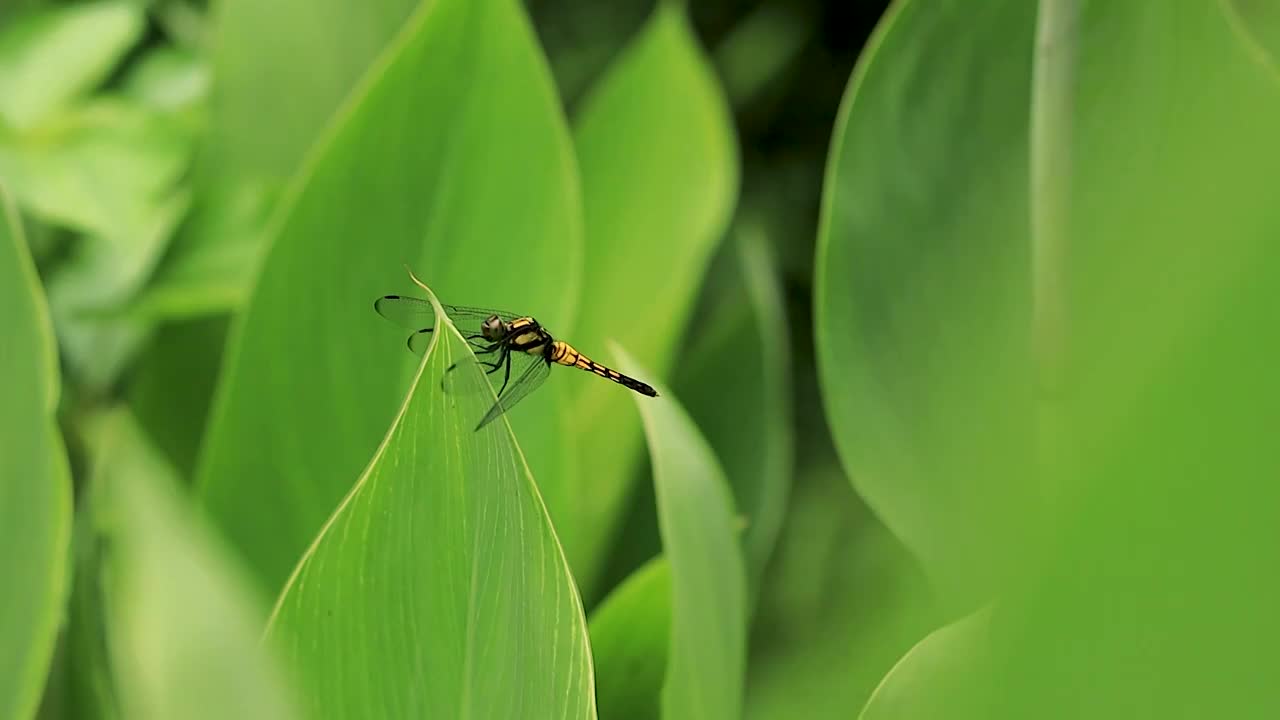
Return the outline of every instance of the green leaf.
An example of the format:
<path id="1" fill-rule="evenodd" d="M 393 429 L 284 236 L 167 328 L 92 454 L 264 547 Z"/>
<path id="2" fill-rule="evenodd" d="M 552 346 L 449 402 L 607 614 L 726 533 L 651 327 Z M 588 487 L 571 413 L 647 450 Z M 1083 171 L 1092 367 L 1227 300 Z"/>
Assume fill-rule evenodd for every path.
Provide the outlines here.
<path id="1" fill-rule="evenodd" d="M 208 134 L 197 173 L 197 221 L 180 238 L 160 272 L 163 288 L 147 300 L 149 310 L 176 317 L 239 308 L 251 289 L 252 271 L 272 239 L 261 208 L 275 203 L 287 182 L 307 166 L 308 153 L 350 115 L 364 90 L 385 70 L 385 56 L 415 31 L 411 17 L 432 3 L 410 0 L 354 4 L 343 0 L 226 0 L 215 7 L 216 42 L 213 46 L 213 87 Z M 305 18 L 305 31 L 300 31 L 299 18 Z"/>
<path id="2" fill-rule="evenodd" d="M 164 110 L 183 110 L 203 103 L 208 95 L 211 76 L 210 68 L 204 58 L 194 52 L 166 46 L 162 46 L 149 52 L 138 61 L 124 82 L 123 91 L 129 96 L 153 108 Z"/>
<path id="3" fill-rule="evenodd" d="M 95 430 L 99 452 L 94 474 L 95 493 L 94 528 L 107 538 L 104 587 L 107 606 L 111 672 L 116 681 L 123 718 L 294 718 L 294 704 L 281 668 L 259 642 L 265 610 L 242 568 L 235 563 L 187 501 L 178 495 L 172 470 L 151 446 L 127 411 L 115 411 L 102 418 Z"/>
<path id="4" fill-rule="evenodd" d="M 746 526 L 744 544 L 751 589 L 757 588 L 786 510 L 793 460 L 793 431 L 790 383 L 790 335 L 784 312 L 782 293 L 761 226 L 747 221 L 735 234 L 734 242 L 723 250 L 721 287 L 709 291 L 690 336 L 687 355 L 678 368 L 676 385 L 689 411 L 722 462 Z"/>
<path id="5" fill-rule="evenodd" d="M 883 679 L 859 715 L 860 720 L 891 720 L 936 717 L 984 717 L 984 709 L 987 705 L 981 698 L 979 689 L 985 689 L 990 678 L 974 679 L 987 668 L 989 645 L 988 639 L 990 610 L 984 609 L 932 632 L 912 648 Z"/>
<path id="6" fill-rule="evenodd" d="M 1280 79 L 1280 10 L 1274 3 L 1262 2 L 1258 0 L 1222 0 L 1221 5 L 1229 21 L 1250 53 Z"/>
<path id="7" fill-rule="evenodd" d="M 69 467 L 55 417 L 60 385 L 53 334 L 43 294 L 19 224 L 19 217 L 4 187 L 0 185 L 0 325 L 6 333 L 0 345 L 0 374 L 7 386 L 0 408 L 0 573 L 10 591 L 0 607 L 0 717 L 32 718 L 44 687 L 67 590 L 72 503 Z"/>
<path id="8" fill-rule="evenodd" d="M 741 718 L 746 654 L 746 570 L 736 531 L 736 519 L 730 487 L 712 450 L 668 389 L 656 384 L 660 398 L 636 397 L 650 450 L 664 553 L 671 570 L 671 621 L 670 652 L 662 695 L 662 715 L 667 718 Z M 635 377 L 652 377 L 647 371 L 615 344 L 613 353 L 622 359 L 620 370 Z"/>
<path id="9" fill-rule="evenodd" d="M 66 261 L 57 267 L 49 279 L 49 296 L 67 364 L 79 384 L 100 389 L 113 383 L 144 337 L 145 327 L 135 319 L 115 317 L 150 276 L 187 208 L 190 194 L 179 183 L 187 168 L 194 132 L 175 118 L 118 95 L 88 101 L 53 117 L 39 127 L 19 133 L 0 131 L 0 176 L 14 185 L 19 200 L 32 215 L 51 223 L 81 230 L 87 234 L 75 242 Z"/>
<path id="10" fill-rule="evenodd" d="M 223 314 L 244 304 L 249 288 L 250 269 L 255 267 L 261 243 L 247 238 L 263 232 L 276 200 L 275 195 L 247 183 L 241 186 L 221 188 L 217 191 L 202 186 L 188 219 L 175 239 L 170 253 L 163 258 L 146 290 L 130 307 L 131 312 L 140 317 L 184 320 L 214 314 Z"/>
<path id="11" fill-rule="evenodd" d="M 589 630 L 596 671 L 596 690 L 599 705 L 609 720 L 640 719 L 659 718 L 659 701 L 666 671 L 671 629 L 671 575 L 669 563 L 660 557 L 645 564 L 614 589 L 592 613 Z"/>
<path id="12" fill-rule="evenodd" d="M 1280 585 L 1272 574 L 1280 493 L 1272 427 L 1280 396 L 1280 346 L 1270 330 L 1280 304 L 1279 210 L 1273 183 L 1280 164 L 1280 88 L 1271 69 L 1259 63 L 1215 3 L 1172 4 L 1149 0 L 1130 3 L 1081 3 L 1054 40 L 1077 59 L 1064 128 L 1073 152 L 1065 242 L 1061 255 L 1062 290 L 1069 312 L 1063 361 L 1069 391 L 1062 399 L 1064 462 L 1070 480 L 1037 517 L 1039 542 L 1013 602 L 999 606 L 997 694 L 1011 717 L 1272 717 L 1280 715 L 1280 699 L 1266 671 L 1280 636 L 1273 609 L 1280 605 Z"/>
<path id="13" fill-rule="evenodd" d="M 1214 3 L 1169 4 L 1153 0 L 1134 3 L 1043 3 L 1036 53 L 1035 110 L 1050 114 L 1036 143 L 1052 161 L 1055 252 L 1033 258 L 1057 283 L 1007 293 L 985 320 L 1000 319 L 1049 296 L 1066 311 L 1056 328 L 1061 353 L 1045 358 L 1062 367 L 1057 423 L 1033 425 L 1040 448 L 1053 447 L 1043 478 L 1029 472 L 1025 484 L 1040 496 L 1025 512 L 1027 529 L 987 555 L 955 556 L 954 572 L 976 573 L 991 565 L 1019 568 L 991 621 L 995 684 L 979 689 L 996 707 L 970 712 L 923 685 L 907 691 L 914 702 L 959 717 L 1272 717 L 1280 713 L 1271 678 L 1263 671 L 1280 636 L 1274 617 L 1280 586 L 1262 570 L 1274 563 L 1274 533 L 1280 501 L 1272 427 L 1280 389 L 1275 372 L 1280 350 L 1269 329 L 1280 306 L 1280 255 L 1274 251 L 1280 220 L 1273 182 L 1280 159 L 1280 86 Z M 1006 225 L 1027 226 L 1021 190 L 1012 183 L 999 198 L 1005 155 L 994 145 L 971 162 L 951 158 L 949 168 L 981 164 L 981 179 L 919 189 L 920 198 L 984 197 L 980 213 L 991 235 L 1016 238 Z M 962 112 L 913 107 L 932 122 L 915 148 L 889 133 L 875 142 L 925 159 L 987 135 L 991 116 L 1012 124 L 1024 112 L 987 97 L 978 123 Z M 947 67 L 966 67 L 943 42 L 966 34 L 960 18 L 939 25 L 935 38 L 914 22 L 941 12 L 942 5 L 903 4 L 880 52 L 900 30 L 928 53 L 947 52 Z M 853 229 L 886 200 L 870 195 L 871 208 L 853 200 L 869 183 L 843 185 L 837 159 L 828 196 L 829 261 L 842 223 Z M 985 444 L 1003 443 L 1015 454 L 1027 453 L 1028 437 L 965 407 L 967 417 L 945 417 L 950 449 L 963 447 L 974 435 L 963 422 L 980 424 Z M 977 505 L 950 504 L 938 514 L 1001 527 L 1011 507 L 998 488 L 974 483 L 967 491 Z M 859 105 L 874 86 L 876 61 L 863 76 L 837 156 L 850 160 Z M 1022 375 L 1017 363 L 989 363 L 986 368 L 955 366 L 957 383 Z M 989 257 L 980 272 L 943 253 L 948 269 L 981 277 L 989 293 L 1004 275 Z M 907 64 L 941 94 L 956 92 L 956 79 L 933 67 Z M 885 273 L 893 257 L 864 252 L 863 263 L 904 285 L 913 275 Z M 935 327 L 955 326 L 957 309 L 933 308 Z M 918 264 L 913 288 L 936 288 L 936 278 Z M 973 48 L 1007 47 L 992 27 Z M 840 389 L 839 367 L 826 358 L 827 390 Z M 926 387 L 932 402 L 956 400 L 943 386 Z M 877 398 L 834 394 L 832 408 Z M 882 163 L 876 182 L 893 188 L 892 164 Z M 980 87 L 1001 87 L 995 61 Z M 984 338 L 971 318 L 970 343 L 981 352 Z M 945 228 L 963 227 L 972 215 L 956 212 Z M 900 205 L 897 219 L 931 217 Z M 941 528 L 938 538 L 963 537 L 954 526 Z M 874 437 L 876 425 L 844 426 Z M 866 136 L 854 144 L 866 153 L 875 147 Z M 873 443 L 858 441 L 864 455 L 874 452 Z"/>
<path id="14" fill-rule="evenodd" d="M 734 25 L 718 44 L 715 50 L 717 68 L 724 79 L 724 84 L 735 108 L 743 108 L 757 99 L 768 87 L 781 85 L 779 79 L 795 62 L 802 51 L 812 46 L 811 39 L 817 24 L 804 10 L 784 5 L 760 5 Z"/>
<path id="15" fill-rule="evenodd" d="M 783 530 L 763 582 L 751 637 L 746 706 L 749 720 L 785 720 L 798 717 L 819 720 L 850 718 L 864 704 L 884 675 L 906 651 L 938 622 L 926 579 L 914 559 L 853 492 L 830 449 L 814 447 L 823 440 L 820 432 L 800 433 L 804 467 L 797 475 Z"/>
<path id="16" fill-rule="evenodd" d="M 303 163 L 307 152 L 349 97 L 370 71 L 377 73 L 377 59 L 407 31 L 407 20 L 426 4 L 418 0 L 394 0 L 373 5 L 329 0 L 283 0 L 264 4 L 255 0 L 226 0 L 216 10 L 217 41 L 213 53 L 213 73 L 217 83 L 208 150 L 217 163 L 216 172 L 229 178 L 267 179 L 276 184 L 286 182 Z M 306 32 L 299 32 L 299 18 L 305 18 Z M 300 73 L 309 79 L 298 83 Z"/>
<path id="17" fill-rule="evenodd" d="M 23 132 L 0 132 L 0 176 L 13 185 L 18 201 L 40 219 L 90 233 L 101 247 L 97 253 L 116 258 L 118 277 L 108 277 L 111 297 L 134 288 L 155 264 L 174 224 L 172 205 L 185 206 L 185 199 L 173 189 L 187 168 L 193 141 L 192 132 L 172 118 L 123 97 L 105 96 L 54 116 L 37 128 Z"/>
<path id="18" fill-rule="evenodd" d="M 69 716 L 86 720 L 115 720 L 121 717 L 118 689 L 112 674 L 108 630 L 110 622 L 105 569 L 111 543 L 98 525 L 102 520 L 102 484 L 92 481 L 81 489 L 77 504 L 73 533 L 74 575 L 68 611 L 62 666 L 55 669 L 55 673 L 61 671 L 65 692 L 57 695 L 46 690 L 46 704 L 56 697 L 63 699 L 70 707 Z"/>
<path id="19" fill-rule="evenodd" d="M 567 325 L 581 267 L 579 197 L 567 130 L 532 30 L 512 0 L 440 0 L 414 16 L 394 51 L 386 57 L 296 183 L 275 224 L 274 239 L 248 305 L 233 335 L 197 473 L 205 504 L 249 560 L 264 588 L 278 588 L 374 451 L 414 368 L 404 340 L 410 332 L 387 323 L 371 307 L 376 297 L 408 289 L 403 262 L 421 269 L 446 302 L 532 313 L 554 330 Z M 511 417 L 534 468 L 549 483 L 566 482 L 558 470 L 564 434 L 556 432 L 555 392 L 545 389 L 520 405 Z"/>
<path id="20" fill-rule="evenodd" d="M 586 239 L 585 270 L 580 317 L 570 340 L 587 355 L 603 353 L 607 340 L 616 340 L 632 350 L 640 361 L 663 377 L 671 366 L 706 267 L 730 217 L 737 193 L 738 169 L 732 122 L 726 100 L 680 6 L 660 2 L 648 24 L 624 51 L 583 104 L 575 123 L 575 141 L 583 179 Z M 582 444 L 577 461 L 584 481 L 578 489 L 581 516 L 589 520 L 578 542 L 567 547 L 578 578 L 588 595 L 633 476 L 631 459 L 638 454 L 639 432 L 626 396 L 607 383 L 581 383 L 574 397 L 574 422 L 592 428 L 592 440 Z"/>
<path id="21" fill-rule="evenodd" d="M 66 363 L 79 384 L 100 389 L 111 385 L 143 339 L 146 328 L 135 319 L 116 317 L 150 276 L 187 208 L 190 194 L 179 183 L 186 170 L 193 141 L 192 129 L 168 114 L 155 111 L 123 97 L 110 96 L 83 103 L 24 133 L 8 133 L 0 128 L 0 177 L 14 184 L 19 201 L 33 215 L 48 222 L 84 231 L 86 235 L 76 240 L 66 259 L 49 276 L 49 295 Z"/>
<path id="22" fill-rule="evenodd" d="M 1017 0 L 986 3 L 978 13 L 968 2 L 900 2 L 882 21 L 851 80 L 836 127 L 828 165 L 816 265 L 815 322 L 817 358 L 828 420 L 846 472 L 860 494 L 921 560 L 950 601 L 966 608 L 986 593 L 1005 568 L 999 562 L 1029 501 L 1028 455 L 1032 442 L 1029 406 L 1028 151 L 1030 64 L 1035 5 Z"/>
<path id="23" fill-rule="evenodd" d="M 145 24 L 144 10 L 139 3 L 119 0 L 41 9 L 6 27 L 0 35 L 0 119 L 17 128 L 30 128 L 101 83 L 140 36 Z"/>
<path id="24" fill-rule="evenodd" d="M 230 321 L 224 315 L 193 320 L 163 325 L 157 328 L 134 368 L 128 393 L 129 403 L 138 421 L 183 478 L 193 478 L 200 439 L 204 431 Z"/>
<path id="25" fill-rule="evenodd" d="M 474 363 L 459 365 L 461 391 L 447 394 L 440 389 L 447 368 L 475 357 L 457 330 L 447 321 L 440 323 L 402 407 L 368 467 L 322 529 L 281 594 L 269 628 L 269 638 L 286 652 L 297 672 L 315 717 L 335 718 L 381 716 L 595 718 L 591 655 L 582 607 L 546 509 L 508 423 L 502 419 L 477 432 L 474 423 L 495 401 L 486 377 Z"/>

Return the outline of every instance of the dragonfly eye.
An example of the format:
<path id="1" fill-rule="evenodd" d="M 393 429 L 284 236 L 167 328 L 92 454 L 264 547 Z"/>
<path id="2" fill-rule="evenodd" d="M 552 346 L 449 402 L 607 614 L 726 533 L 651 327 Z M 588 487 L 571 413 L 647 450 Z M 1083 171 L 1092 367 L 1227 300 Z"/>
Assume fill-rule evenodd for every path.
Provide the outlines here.
<path id="1" fill-rule="evenodd" d="M 504 335 L 504 330 L 502 321 L 498 316 L 494 315 L 487 318 L 482 325 L 482 333 L 486 339 L 493 341 L 501 340 Z"/>

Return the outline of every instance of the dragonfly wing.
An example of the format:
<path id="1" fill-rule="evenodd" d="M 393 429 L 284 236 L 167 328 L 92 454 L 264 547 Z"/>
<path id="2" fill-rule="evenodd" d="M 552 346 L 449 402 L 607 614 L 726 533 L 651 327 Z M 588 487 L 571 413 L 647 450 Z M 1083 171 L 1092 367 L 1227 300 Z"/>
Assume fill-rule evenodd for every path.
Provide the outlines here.
<path id="1" fill-rule="evenodd" d="M 416 330 L 427 327 L 435 327 L 435 312 L 430 302 L 424 299 L 398 295 L 387 295 L 378 299 L 374 305 L 376 311 L 385 318 L 406 328 Z M 442 305 L 446 313 L 460 330 L 471 329 L 478 331 L 481 324 L 490 317 L 495 315 L 507 322 L 520 318 L 519 314 L 503 311 L 468 306 Z"/>
<path id="2" fill-rule="evenodd" d="M 385 295 L 374 302 L 375 311 L 385 318 L 405 328 L 415 330 L 434 327 L 435 315 L 432 305 L 428 301 L 417 298 L 395 295 Z"/>
<path id="3" fill-rule="evenodd" d="M 496 402 L 476 427 L 477 431 L 510 409 L 544 382 L 550 372 L 550 364 L 540 357 L 522 354 L 534 360 L 517 378 L 511 380 L 498 397 Z"/>
<path id="4" fill-rule="evenodd" d="M 466 306 L 448 305 L 442 305 L 446 312 L 457 325 L 474 322 L 481 323 L 488 318 L 495 315 L 507 322 L 520 318 L 520 314 L 490 309 Z"/>
<path id="5" fill-rule="evenodd" d="M 429 345 L 436 321 L 434 308 L 429 301 L 413 297 L 394 295 L 386 295 L 375 301 L 374 308 L 383 317 L 401 326 L 415 331 L 407 340 L 408 349 L 421 356 Z M 491 343 L 484 338 L 480 331 L 482 325 L 490 316 L 497 315 L 508 322 L 520 316 L 512 313 L 471 307 L 444 305 L 444 309 L 472 348 L 478 351 L 487 348 Z"/>

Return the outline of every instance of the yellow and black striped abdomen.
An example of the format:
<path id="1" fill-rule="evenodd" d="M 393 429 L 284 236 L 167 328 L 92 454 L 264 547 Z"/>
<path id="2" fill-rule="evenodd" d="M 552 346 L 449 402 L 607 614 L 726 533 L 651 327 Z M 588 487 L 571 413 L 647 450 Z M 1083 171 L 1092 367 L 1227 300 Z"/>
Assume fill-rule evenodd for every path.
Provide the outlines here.
<path id="1" fill-rule="evenodd" d="M 560 341 L 553 341 L 550 359 L 554 362 L 566 366 L 579 368 L 593 373 L 601 377 L 608 379 L 649 397 L 657 397 L 657 392 L 647 384 L 629 377 L 596 362 L 581 353 L 567 343 Z"/>

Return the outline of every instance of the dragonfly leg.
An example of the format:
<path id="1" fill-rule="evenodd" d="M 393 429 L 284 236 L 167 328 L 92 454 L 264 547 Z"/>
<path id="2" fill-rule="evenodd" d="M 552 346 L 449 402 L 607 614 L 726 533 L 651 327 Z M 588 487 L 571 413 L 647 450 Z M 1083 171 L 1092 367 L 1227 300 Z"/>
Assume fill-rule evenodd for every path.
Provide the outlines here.
<path id="1" fill-rule="evenodd" d="M 507 348 L 503 348 L 499 358 L 492 362 L 479 362 L 478 364 L 486 368 L 485 373 L 487 374 L 491 374 L 497 371 L 503 362 L 507 360 L 509 351 Z M 458 363 L 455 363 L 450 369 L 456 367 Z M 486 353 L 478 353 L 482 355 Z"/>
<path id="2" fill-rule="evenodd" d="M 503 356 L 506 361 L 505 366 L 504 380 L 501 388 L 498 393 L 499 398 L 505 390 L 509 382 L 511 367 L 511 360 L 509 356 L 509 351 Z"/>
<path id="3" fill-rule="evenodd" d="M 501 343 L 495 343 L 484 348 L 475 350 L 474 353 L 478 359 L 478 356 L 490 354 L 497 350 L 501 347 Z M 485 362 L 479 362 L 480 365 L 491 368 L 487 372 L 497 371 L 497 365 L 503 361 L 501 357 L 493 363 Z M 446 373 L 454 371 L 463 361 L 459 360 L 450 365 L 446 370 Z"/>
<path id="4" fill-rule="evenodd" d="M 501 365 L 505 362 L 507 367 L 507 373 L 509 378 L 510 367 L 509 348 L 504 347 L 498 359 L 493 363 L 481 363 L 492 368 L 485 373 L 487 374 L 491 374 L 497 371 Z"/>

